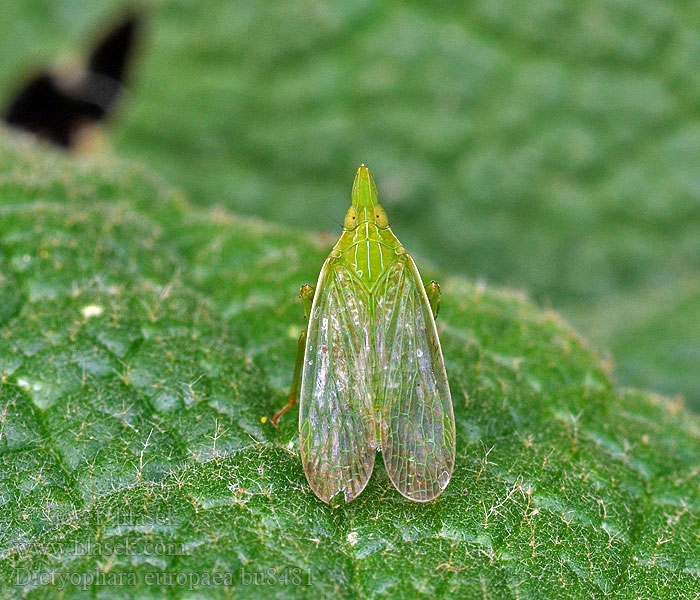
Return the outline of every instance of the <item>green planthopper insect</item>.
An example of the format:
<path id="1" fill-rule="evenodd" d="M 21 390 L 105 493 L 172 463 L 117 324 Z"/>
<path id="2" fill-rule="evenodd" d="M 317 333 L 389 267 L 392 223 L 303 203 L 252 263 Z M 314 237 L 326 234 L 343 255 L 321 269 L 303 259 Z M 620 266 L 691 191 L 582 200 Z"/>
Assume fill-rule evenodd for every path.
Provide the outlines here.
<path id="1" fill-rule="evenodd" d="M 371 476 L 377 451 L 381 450 L 388 475 L 399 493 L 412 500 L 426 503 L 440 495 L 450 481 L 455 459 L 455 426 L 450 391 L 435 323 L 439 300 L 439 285 L 433 281 L 424 287 L 414 262 L 390 229 L 386 213 L 378 203 L 376 187 L 368 168 L 361 164 L 354 179 L 351 205 L 344 219 L 343 232 L 323 266 L 315 289 L 306 283 L 300 292 L 309 324 L 300 337 L 289 403 L 272 418 L 273 424 L 299 400 L 299 427 L 301 456 L 306 477 L 315 494 L 325 503 L 350 502 L 362 492 Z"/>

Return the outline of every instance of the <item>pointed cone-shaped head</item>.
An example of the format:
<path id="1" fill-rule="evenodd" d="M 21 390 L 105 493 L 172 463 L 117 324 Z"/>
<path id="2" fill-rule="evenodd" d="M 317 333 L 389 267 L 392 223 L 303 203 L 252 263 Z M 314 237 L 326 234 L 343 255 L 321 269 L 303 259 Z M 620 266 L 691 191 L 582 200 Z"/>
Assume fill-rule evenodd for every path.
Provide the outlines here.
<path id="1" fill-rule="evenodd" d="M 369 170 L 363 163 L 357 171 L 353 184 L 351 195 L 351 205 L 346 214 L 343 226 L 346 230 L 352 230 L 361 224 L 368 222 L 373 223 L 379 227 L 384 228 L 388 227 L 388 220 L 383 209 L 378 203 L 378 198 L 376 186 Z"/>
<path id="2" fill-rule="evenodd" d="M 367 219 L 372 219 L 374 214 L 375 209 L 378 205 L 378 199 L 376 185 L 368 168 L 363 163 L 357 170 L 353 184 L 351 196 L 352 205 L 356 210 L 358 217 L 358 222 Z"/>

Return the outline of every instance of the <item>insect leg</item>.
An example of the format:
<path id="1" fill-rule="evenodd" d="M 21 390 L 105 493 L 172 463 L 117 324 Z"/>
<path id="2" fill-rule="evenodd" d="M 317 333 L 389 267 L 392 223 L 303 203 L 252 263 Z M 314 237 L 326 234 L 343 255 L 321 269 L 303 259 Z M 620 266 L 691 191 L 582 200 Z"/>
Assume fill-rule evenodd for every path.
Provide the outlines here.
<path id="1" fill-rule="evenodd" d="M 314 295 L 315 291 L 314 287 L 308 284 L 305 284 L 301 286 L 299 297 L 300 297 L 302 301 L 306 318 L 309 319 Z"/>
<path id="2" fill-rule="evenodd" d="M 304 329 L 300 335 L 298 341 L 297 352 L 289 398 L 287 404 L 277 411 L 271 419 L 272 424 L 276 426 L 280 418 L 290 409 L 296 404 L 301 381 L 301 373 L 304 357 L 306 338 L 306 329 Z"/>
<path id="3" fill-rule="evenodd" d="M 429 283 L 425 287 L 426 292 L 430 306 L 434 318 L 438 318 L 437 317 L 439 309 L 440 289 L 439 284 L 433 280 Z"/>
<path id="4" fill-rule="evenodd" d="M 304 358 L 307 330 L 305 327 L 299 336 L 293 376 L 288 403 L 283 407 L 272 417 L 271 421 L 276 427 L 280 417 L 295 405 L 298 397 L 301 380 L 301 372 Z M 300 290 L 300 297 L 302 301 L 307 320 L 309 319 L 314 295 L 314 288 L 308 284 L 304 284 Z"/>

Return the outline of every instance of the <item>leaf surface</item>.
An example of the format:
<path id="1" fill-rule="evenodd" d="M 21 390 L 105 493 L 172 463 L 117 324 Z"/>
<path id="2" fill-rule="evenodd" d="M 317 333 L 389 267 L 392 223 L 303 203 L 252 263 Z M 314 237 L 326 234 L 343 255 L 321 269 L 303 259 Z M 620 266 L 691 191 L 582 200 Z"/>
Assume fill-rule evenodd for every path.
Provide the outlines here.
<path id="1" fill-rule="evenodd" d="M 454 403 L 457 432 L 456 465 L 451 483 L 435 503 L 419 504 L 400 497 L 378 462 L 367 489 L 351 504 L 336 510 L 317 500 L 306 482 L 299 459 L 295 412 L 287 414 L 278 430 L 259 422 L 284 404 L 303 314 L 296 298 L 301 282 L 313 282 L 331 241 L 218 210 L 194 209 L 163 182 L 133 166 L 112 160 L 86 164 L 48 155 L 37 148 L 0 142 L 0 506 L 0 591 L 3 597 L 53 598 L 60 584 L 65 598 L 387 597 L 592 598 L 697 598 L 700 567 L 700 423 L 679 404 L 646 392 L 615 389 L 600 358 L 553 313 L 540 311 L 518 294 L 474 284 L 461 278 L 444 278 L 439 328 Z M 214 584 L 214 573 L 230 578 Z"/>

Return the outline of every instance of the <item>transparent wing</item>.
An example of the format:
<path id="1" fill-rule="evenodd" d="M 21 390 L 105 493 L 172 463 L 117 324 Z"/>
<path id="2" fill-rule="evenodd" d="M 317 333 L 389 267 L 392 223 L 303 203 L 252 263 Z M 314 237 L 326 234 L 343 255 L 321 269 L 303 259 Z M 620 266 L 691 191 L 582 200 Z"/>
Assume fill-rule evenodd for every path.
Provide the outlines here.
<path id="1" fill-rule="evenodd" d="M 414 501 L 428 501 L 438 496 L 448 484 L 454 466 L 455 446 L 455 429 L 451 397 L 435 323 L 417 268 L 409 256 L 405 254 L 397 261 L 383 281 L 379 283 L 376 296 L 377 375 L 381 407 L 381 446 L 386 469 L 393 484 L 401 494 Z"/>
<path id="2" fill-rule="evenodd" d="M 328 502 L 339 492 L 345 502 L 351 501 L 364 489 L 372 472 L 377 448 L 376 422 L 370 391 L 371 366 L 370 362 L 369 335 L 370 328 L 369 299 L 365 291 L 342 266 L 335 262 L 327 262 L 322 270 L 317 286 L 308 327 L 300 397 L 300 419 L 299 423 L 301 456 L 306 477 L 312 489 L 321 500 Z"/>

